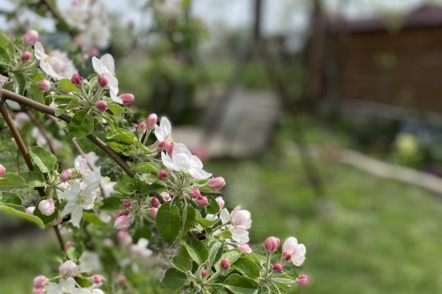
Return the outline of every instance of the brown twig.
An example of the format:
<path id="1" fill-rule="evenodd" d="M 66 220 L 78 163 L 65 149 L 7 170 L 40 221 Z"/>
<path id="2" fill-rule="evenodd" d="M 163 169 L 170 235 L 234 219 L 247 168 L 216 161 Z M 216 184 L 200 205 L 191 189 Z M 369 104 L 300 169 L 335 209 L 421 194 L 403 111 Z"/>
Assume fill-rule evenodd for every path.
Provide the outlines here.
<path id="1" fill-rule="evenodd" d="M 0 102 L 0 112 L 7 124 L 13 136 L 24 159 L 29 170 L 31 171 L 34 169 L 33 164 L 30 157 L 29 152 L 22 139 L 18 131 L 15 126 L 13 121 L 8 112 L 5 106 L 5 102 L 3 96 Z M 65 247 L 60 233 L 57 224 L 53 228 L 56 234 L 61 250 L 65 253 Z M 45 197 L 46 193 L 43 187 L 35 187 L 41 197 Z"/>
<path id="2" fill-rule="evenodd" d="M 55 110 L 43 104 L 37 102 L 15 93 L 4 89 L 0 89 L 0 97 L 3 99 L 9 99 L 14 101 L 20 104 L 34 109 L 46 114 L 50 115 L 55 116 Z M 97 137 L 93 134 L 90 134 L 86 137 L 111 157 L 132 179 L 135 175 L 135 173 L 118 154 Z M 68 123 L 72 120 L 72 117 L 66 114 L 61 114 L 58 118 Z"/>

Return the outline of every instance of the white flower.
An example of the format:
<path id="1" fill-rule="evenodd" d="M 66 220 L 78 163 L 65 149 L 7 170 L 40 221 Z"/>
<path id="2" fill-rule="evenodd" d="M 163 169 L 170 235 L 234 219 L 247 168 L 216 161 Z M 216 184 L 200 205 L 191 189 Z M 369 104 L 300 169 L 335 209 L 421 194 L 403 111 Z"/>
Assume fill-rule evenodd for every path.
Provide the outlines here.
<path id="1" fill-rule="evenodd" d="M 101 186 L 104 194 L 103 197 L 105 198 L 109 197 L 112 192 L 114 191 L 114 187 L 116 184 L 116 182 L 111 181 L 109 177 L 102 177 L 101 182 Z"/>
<path id="2" fill-rule="evenodd" d="M 78 267 L 76 263 L 71 260 L 69 260 L 60 265 L 59 270 L 60 274 L 64 276 L 75 276 L 78 272 L 80 268 Z"/>
<path id="3" fill-rule="evenodd" d="M 221 212 L 220 214 L 220 218 L 223 224 L 225 224 L 229 222 L 235 227 L 239 229 L 246 230 L 250 228 L 251 226 L 251 215 L 249 211 L 245 210 L 241 210 L 241 206 L 237 206 L 232 212 L 230 215 L 228 211 L 225 207 Z"/>
<path id="4" fill-rule="evenodd" d="M 297 266 L 301 266 L 305 259 L 306 249 L 306 247 L 302 244 L 298 244 L 298 243 L 297 239 L 293 237 L 289 237 L 284 243 L 282 247 L 282 254 L 287 253 L 291 255 L 291 261 Z"/>
<path id="5" fill-rule="evenodd" d="M 40 66 L 43 71 L 54 79 L 59 80 L 63 78 L 71 78 L 73 74 L 77 72 L 71 60 L 67 57 L 66 53 L 56 50 L 52 51 L 50 55 L 46 54 L 42 45 L 40 42 L 35 42 L 34 53 L 37 60 L 40 60 Z"/>
<path id="6" fill-rule="evenodd" d="M 70 213 L 73 225 L 78 227 L 83 213 L 83 209 L 92 209 L 94 206 L 94 201 L 96 197 L 96 193 L 93 192 L 98 188 L 94 185 L 90 185 L 86 186 L 84 190 L 82 190 L 79 183 L 76 182 L 72 184 L 71 188 L 59 193 L 59 197 L 69 200 L 62 212 L 62 217 Z"/>
<path id="7" fill-rule="evenodd" d="M 155 125 L 155 128 L 154 133 L 158 141 L 160 142 L 165 140 L 172 141 L 171 133 L 172 129 L 171 123 L 170 122 L 166 117 L 162 117 L 160 123 L 160 125 Z"/>
<path id="8" fill-rule="evenodd" d="M 88 17 L 87 10 L 81 5 L 77 2 L 73 2 L 69 7 L 69 8 L 64 11 L 63 15 L 66 22 L 69 26 L 80 30 L 84 30 L 86 26 L 86 21 Z"/>
<path id="9" fill-rule="evenodd" d="M 83 271 L 98 271 L 102 268 L 99 256 L 97 253 L 89 251 L 84 251 L 80 257 L 79 259 L 80 265 L 80 270 Z"/>
<path id="10" fill-rule="evenodd" d="M 86 159 L 79 155 L 74 162 L 74 166 L 79 172 L 82 176 L 84 180 L 80 184 L 83 189 L 87 186 L 92 186 L 98 188 L 101 181 L 100 168 L 95 166 L 95 162 L 98 157 L 92 152 L 86 155 Z M 89 165 L 90 164 L 94 170 L 93 171 Z"/>
<path id="11" fill-rule="evenodd" d="M 146 258 L 152 255 L 154 253 L 149 249 L 147 247 L 149 242 L 148 240 L 144 238 L 140 238 L 135 246 L 135 244 L 132 244 L 130 247 L 130 251 L 133 253 L 137 253 L 141 255 L 141 257 Z"/>
<path id="12" fill-rule="evenodd" d="M 83 51 L 89 50 L 95 46 L 102 49 L 108 47 L 111 34 L 109 28 L 105 23 L 98 19 L 93 19 L 82 34 L 81 33 L 80 37 L 83 41 Z"/>
<path id="13" fill-rule="evenodd" d="M 194 178 L 200 180 L 209 178 L 212 174 L 208 173 L 202 169 L 203 165 L 199 158 L 191 153 L 188 149 L 184 144 L 179 143 L 174 146 L 172 153 L 172 156 L 167 155 L 167 153 L 162 153 L 162 161 L 164 165 L 168 168 L 172 170 L 178 171 L 187 172 Z"/>
<path id="14" fill-rule="evenodd" d="M 119 88 L 118 87 L 118 81 L 114 75 L 115 74 L 115 70 L 114 59 L 110 54 L 106 54 L 100 58 L 102 59 L 95 58 L 97 57 L 92 57 L 92 62 L 94 70 L 101 76 L 103 76 L 107 79 L 110 95 L 113 101 L 121 104 L 123 103 L 120 97 L 118 97 Z"/>
<path id="15" fill-rule="evenodd" d="M 50 282 L 45 287 L 46 291 L 50 294 L 90 294 L 92 290 L 77 288 L 75 287 L 76 283 L 74 279 L 73 278 L 69 278 L 65 280 L 60 280 L 58 284 Z"/>

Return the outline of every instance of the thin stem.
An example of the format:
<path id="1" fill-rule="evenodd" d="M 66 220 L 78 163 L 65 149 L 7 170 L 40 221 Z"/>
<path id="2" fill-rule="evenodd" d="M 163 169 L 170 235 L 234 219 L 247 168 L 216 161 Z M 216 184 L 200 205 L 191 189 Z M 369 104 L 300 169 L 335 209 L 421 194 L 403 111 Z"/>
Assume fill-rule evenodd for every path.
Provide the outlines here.
<path id="1" fill-rule="evenodd" d="M 0 89 L 0 97 L 3 99 L 9 99 L 14 101 L 20 104 L 34 109 L 46 114 L 50 115 L 55 116 L 55 110 L 50 107 L 27 98 L 10 91 L 4 89 Z M 91 141 L 111 157 L 132 179 L 135 175 L 135 173 L 118 154 L 97 137 L 93 134 L 90 134 L 86 137 Z M 72 120 L 72 117 L 66 114 L 61 114 L 58 118 L 68 123 Z"/>
<path id="2" fill-rule="evenodd" d="M 29 170 L 31 171 L 34 169 L 33 164 L 30 157 L 29 152 L 25 145 L 8 112 L 5 106 L 5 102 L 2 97 L 0 104 L 0 112 L 7 124 L 12 134 L 27 165 Z M 56 234 L 61 249 L 64 253 L 65 251 L 64 243 L 61 236 L 59 231 L 58 226 L 52 226 Z M 35 187 L 41 197 L 45 197 L 46 195 L 45 191 L 43 187 Z"/>
<path id="3" fill-rule="evenodd" d="M 26 109 L 26 113 L 27 113 L 31 120 L 36 126 L 45 139 L 49 148 L 51 152 L 51 153 L 55 154 L 55 150 L 51 141 L 48 134 L 47 134 L 46 130 L 40 123 L 30 109 Z"/>

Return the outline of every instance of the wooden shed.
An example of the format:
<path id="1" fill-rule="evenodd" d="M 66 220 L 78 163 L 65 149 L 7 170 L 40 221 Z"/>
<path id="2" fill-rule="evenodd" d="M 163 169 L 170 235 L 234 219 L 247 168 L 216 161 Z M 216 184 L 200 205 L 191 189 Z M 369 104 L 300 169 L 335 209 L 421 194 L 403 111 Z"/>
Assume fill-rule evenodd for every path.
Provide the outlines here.
<path id="1" fill-rule="evenodd" d="M 344 107 L 351 106 L 360 110 L 380 114 L 383 110 L 386 115 L 392 115 L 390 110 L 399 109 L 421 113 L 436 113 L 442 116 L 442 7 L 424 6 L 417 9 L 400 19 L 396 19 L 396 26 L 391 26 L 383 18 L 377 18 L 347 22 L 327 20 L 327 37 L 329 52 L 329 56 L 335 65 L 334 78 L 330 78 L 330 70 L 327 79 L 327 89 L 334 88 L 339 101 L 339 105 Z"/>

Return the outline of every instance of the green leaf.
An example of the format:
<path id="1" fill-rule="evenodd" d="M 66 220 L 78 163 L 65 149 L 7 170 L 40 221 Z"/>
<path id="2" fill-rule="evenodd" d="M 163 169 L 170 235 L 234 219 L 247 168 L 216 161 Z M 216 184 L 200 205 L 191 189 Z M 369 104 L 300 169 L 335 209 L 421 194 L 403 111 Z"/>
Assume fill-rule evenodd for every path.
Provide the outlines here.
<path id="1" fill-rule="evenodd" d="M 215 264 L 220 260 L 224 250 L 224 246 L 222 242 L 217 240 L 215 241 L 210 243 L 209 246 L 209 253 L 208 258 L 211 264 Z"/>
<path id="2" fill-rule="evenodd" d="M 14 215 L 33 222 L 37 224 L 42 230 L 43 228 L 44 230 L 45 226 L 41 219 L 36 216 L 28 214 L 26 212 L 19 210 L 18 210 L 11 206 L 7 204 L 0 203 L 0 210 L 12 215 Z"/>
<path id="3" fill-rule="evenodd" d="M 143 162 L 132 167 L 133 170 L 136 171 L 144 171 L 151 172 L 157 174 L 161 169 L 161 165 L 158 164 L 153 162 Z"/>
<path id="4" fill-rule="evenodd" d="M 73 92 L 78 93 L 79 91 L 77 87 L 68 79 L 61 79 L 58 85 L 58 89 L 63 92 Z"/>
<path id="5" fill-rule="evenodd" d="M 78 256 L 78 255 L 74 246 L 69 247 L 66 251 L 66 254 L 68 258 L 68 259 L 73 260 L 77 260 Z"/>
<path id="6" fill-rule="evenodd" d="M 217 214 L 220 210 L 219 206 L 214 197 L 210 195 L 207 196 L 208 200 L 208 206 L 206 207 L 207 211 L 207 213 L 212 214 Z"/>
<path id="7" fill-rule="evenodd" d="M 203 227 L 204 228 L 212 226 L 218 222 L 219 220 L 220 219 L 213 220 L 209 220 L 202 218 L 200 219 L 198 219 L 198 221 Z"/>
<path id="8" fill-rule="evenodd" d="M 207 248 L 204 243 L 196 239 L 188 239 L 184 244 L 191 258 L 199 264 L 199 265 L 203 263 L 207 260 L 208 256 L 209 253 Z"/>
<path id="9" fill-rule="evenodd" d="M 255 263 L 248 258 L 244 256 L 241 256 L 233 265 L 233 267 L 238 271 L 244 275 L 251 278 L 259 278 L 260 274 L 260 267 Z"/>
<path id="10" fill-rule="evenodd" d="M 121 209 L 122 202 L 120 197 L 118 196 L 110 196 L 112 197 L 105 198 L 101 207 L 99 208 L 102 210 L 112 210 L 110 211 Z"/>
<path id="11" fill-rule="evenodd" d="M 110 109 L 115 116 L 119 116 L 120 114 L 124 112 L 124 107 L 122 107 L 116 104 L 108 104 L 108 109 Z"/>
<path id="12" fill-rule="evenodd" d="M 245 277 L 243 277 L 235 273 L 228 276 L 227 278 L 224 282 L 223 285 L 234 293 L 243 294 L 253 294 L 258 293 L 258 283 L 255 281 Z"/>
<path id="13" fill-rule="evenodd" d="M 45 100 L 43 94 L 43 93 L 39 88 L 38 86 L 34 84 L 34 85 L 31 86 L 32 92 L 33 92 L 34 100 L 42 104 L 45 104 Z"/>
<path id="14" fill-rule="evenodd" d="M 66 105 L 61 105 L 57 106 L 56 110 L 55 111 L 55 116 L 57 116 L 57 117 L 66 112 L 67 110 L 78 107 L 81 105 L 80 101 L 79 101 L 75 99 L 71 99 L 69 103 Z"/>
<path id="15" fill-rule="evenodd" d="M 135 231 L 135 232 L 133 236 L 133 243 L 137 243 L 140 238 L 151 239 L 152 234 L 150 228 L 146 226 L 143 227 L 139 228 Z"/>
<path id="16" fill-rule="evenodd" d="M 78 111 L 73 117 L 71 121 L 68 126 L 69 134 L 69 139 L 71 139 L 75 137 L 78 139 L 84 138 L 88 135 L 92 133 L 94 129 L 94 119 L 85 111 Z"/>
<path id="17" fill-rule="evenodd" d="M 185 222 L 183 225 L 183 234 L 186 234 L 190 229 L 194 227 L 195 219 L 195 208 L 189 205 L 187 205 L 186 210 L 187 210 Z"/>
<path id="18" fill-rule="evenodd" d="M 217 236 L 223 239 L 227 239 L 231 238 L 232 234 L 229 230 L 225 230 L 220 233 L 215 236 Z"/>
<path id="19" fill-rule="evenodd" d="M 156 223 L 158 231 L 160 236 L 164 241 L 170 245 L 172 245 L 177 238 L 180 232 L 180 215 L 178 207 L 174 206 L 169 203 L 162 204 L 157 213 L 156 219 Z"/>
<path id="20" fill-rule="evenodd" d="M 134 179 L 133 179 L 126 174 L 124 173 L 123 173 L 118 177 L 117 182 L 114 187 L 114 190 L 121 193 L 122 194 L 133 194 L 135 190 L 134 187 Z"/>
<path id="21" fill-rule="evenodd" d="M 22 74 L 21 73 L 17 73 L 14 77 L 14 79 L 16 82 L 16 93 L 21 94 L 19 95 L 24 95 L 27 83 L 26 77 Z"/>
<path id="22" fill-rule="evenodd" d="M 0 47 L 4 48 L 8 48 L 7 47 L 10 43 L 10 41 L 8 37 L 2 32 L 0 32 Z"/>
<path id="23" fill-rule="evenodd" d="M 4 48 L 0 47 L 0 64 L 4 65 L 8 65 L 10 61 L 10 57 L 8 53 Z"/>
<path id="24" fill-rule="evenodd" d="M 97 214 L 89 212 L 83 212 L 83 218 L 88 222 L 101 227 L 104 226 L 106 226 L 106 223 L 101 220 L 98 216 Z"/>
<path id="25" fill-rule="evenodd" d="M 57 158 L 48 150 L 44 148 L 39 146 L 35 146 L 29 150 L 30 155 L 35 164 L 36 164 L 42 173 L 47 173 L 51 170 L 53 170 L 57 169 Z"/>
<path id="26" fill-rule="evenodd" d="M 40 187 L 44 187 L 45 185 L 45 179 L 43 174 L 38 172 L 32 171 L 24 173 L 21 174 L 21 175 L 25 180 L 30 188 Z"/>
<path id="27" fill-rule="evenodd" d="M 222 259 L 226 258 L 229 259 L 230 263 L 230 264 L 234 264 L 236 261 L 241 255 L 241 253 L 235 250 L 231 250 L 231 251 L 224 252 L 221 258 Z M 215 264 L 216 271 L 220 269 L 220 264 L 219 262 Z"/>
<path id="28" fill-rule="evenodd" d="M 0 178 L 0 189 L 26 187 L 27 185 L 26 181 L 21 176 L 11 173 L 6 173 L 1 177 Z"/>
<path id="29" fill-rule="evenodd" d="M 191 261 L 187 258 L 180 256 L 175 256 L 170 262 L 175 268 L 185 273 L 188 271 L 190 271 L 192 269 L 192 265 Z"/>
<path id="30" fill-rule="evenodd" d="M 16 195 L 11 193 L 1 192 L 0 193 L 0 203 L 11 204 L 21 205 L 21 199 Z"/>
<path id="31" fill-rule="evenodd" d="M 162 285 L 167 288 L 177 290 L 181 288 L 186 284 L 187 278 L 186 274 L 174 268 L 169 268 L 166 272 L 164 277 L 162 281 Z"/>

